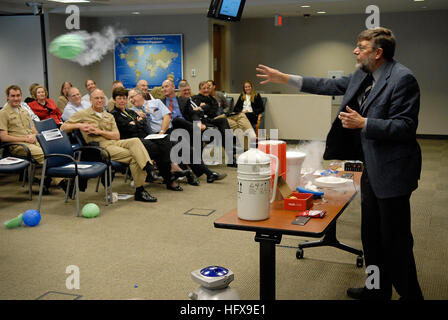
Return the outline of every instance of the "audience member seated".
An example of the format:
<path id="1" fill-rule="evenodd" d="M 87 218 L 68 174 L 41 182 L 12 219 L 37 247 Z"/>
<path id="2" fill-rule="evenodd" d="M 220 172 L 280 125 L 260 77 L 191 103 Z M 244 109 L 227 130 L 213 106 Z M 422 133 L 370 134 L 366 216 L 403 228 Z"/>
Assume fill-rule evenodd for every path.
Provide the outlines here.
<path id="1" fill-rule="evenodd" d="M 63 121 L 67 121 L 72 115 L 79 111 L 86 109 L 90 107 L 90 104 L 82 100 L 81 95 L 79 89 L 75 87 L 71 87 L 68 91 L 68 97 L 69 101 L 68 102 L 64 109 L 64 111 L 62 115 L 62 119 Z"/>
<path id="2" fill-rule="evenodd" d="M 40 121 L 39 117 L 37 117 L 37 116 L 28 105 L 28 104 L 22 101 L 20 103 L 20 107 L 25 110 L 29 113 L 33 121 Z M 8 103 L 8 99 L 7 97 L 7 102 L 2 106 L 0 108 L 1 109 L 7 105 Z"/>
<path id="3" fill-rule="evenodd" d="M 230 129 L 229 123 L 224 115 L 223 117 L 218 117 L 218 113 L 219 109 L 218 102 L 214 98 L 210 96 L 210 90 L 207 81 L 202 81 L 199 85 L 199 93 L 191 98 L 193 110 L 198 111 L 203 111 L 200 121 L 208 127 L 215 127 L 221 133 L 222 143 L 222 147 L 226 146 L 225 145 L 225 141 L 226 137 L 225 132 L 226 129 Z M 227 164 L 236 164 L 235 153 L 235 148 L 232 150 L 225 149 L 227 156 Z"/>
<path id="4" fill-rule="evenodd" d="M 66 81 L 61 85 L 60 95 L 57 100 L 56 103 L 57 106 L 63 114 L 64 109 L 66 106 L 68 102 L 68 92 L 72 85 L 70 82 Z"/>
<path id="5" fill-rule="evenodd" d="M 241 112 L 245 113 L 251 124 L 253 128 L 255 128 L 258 120 L 258 115 L 264 112 L 264 108 L 262 100 L 260 94 L 257 93 L 253 87 L 252 83 L 249 81 L 245 81 L 243 85 L 243 90 L 236 102 L 235 106 L 233 111 L 238 113 Z"/>
<path id="6" fill-rule="evenodd" d="M 26 98 L 25 98 L 24 102 L 28 104 L 29 103 L 33 101 L 35 101 L 34 93 L 34 89 L 38 86 L 40 85 L 37 83 L 32 83 L 29 88 L 29 92 L 30 96 Z"/>
<path id="7" fill-rule="evenodd" d="M 229 107 L 225 96 L 222 92 L 216 90 L 216 85 L 214 81 L 215 80 L 208 80 L 207 82 L 209 86 L 209 92 L 210 96 L 214 98 L 218 103 L 219 110 L 218 113 L 219 115 L 225 113 L 224 109 L 228 111 Z"/>
<path id="8" fill-rule="evenodd" d="M 21 143 L 27 146 L 31 153 L 32 158 L 39 164 L 43 164 L 44 158 L 43 152 L 36 138 L 37 131 L 34 125 L 34 123 L 28 111 L 21 107 L 22 93 L 21 88 L 16 85 L 9 85 L 6 90 L 6 94 L 8 102 L 6 106 L 0 110 L 0 141 L 6 143 Z M 23 157 L 27 155 L 25 150 L 19 146 L 10 147 L 11 154 Z M 51 179 L 46 179 L 44 186 L 44 194 L 48 194 L 48 188 L 50 185 Z M 54 179 L 59 183 L 62 179 Z"/>
<path id="9" fill-rule="evenodd" d="M 122 87 L 120 88 L 125 88 L 122 82 L 123 81 L 117 80 L 112 83 L 112 91 L 117 88 Z M 107 107 L 107 111 L 110 112 L 115 108 L 115 101 L 112 97 L 108 102 Z M 132 105 L 128 100 L 126 108 L 130 109 L 131 107 L 132 109 Z"/>
<path id="10" fill-rule="evenodd" d="M 138 138 L 120 140 L 120 134 L 113 116 L 109 113 L 104 111 L 105 99 L 104 92 L 99 89 L 95 89 L 90 93 L 91 105 L 89 108 L 78 112 L 73 115 L 61 126 L 61 130 L 65 130 L 68 133 L 74 130 L 79 129 L 87 143 L 96 143 L 108 150 L 112 160 L 129 164 L 136 188 L 134 199 L 137 201 L 150 202 L 154 202 L 158 199 L 153 197 L 144 189 L 145 179 L 154 175 L 154 171 L 150 157 L 146 149 Z"/>
<path id="11" fill-rule="evenodd" d="M 216 91 L 216 86 L 213 80 L 208 80 L 209 87 L 210 91 L 210 96 L 214 98 L 218 101 L 220 112 L 221 113 L 217 118 L 226 116 L 230 127 L 234 132 L 238 139 L 240 146 L 246 150 L 247 150 L 250 143 L 255 144 L 256 140 L 256 135 L 255 131 L 247 117 L 245 113 L 240 112 L 240 113 L 233 112 L 228 104 L 226 99 L 224 95 L 220 92 Z M 244 136 L 247 136 L 248 141 L 246 145 Z M 242 129 L 240 130 L 234 131 L 237 129 Z"/>
<path id="12" fill-rule="evenodd" d="M 89 79 L 85 81 L 85 86 L 88 92 L 88 93 L 83 96 L 82 95 L 82 100 L 86 101 L 87 103 L 91 103 L 90 95 L 97 87 L 95 81 L 91 79 Z M 103 96 L 105 97 L 105 108 L 107 108 L 108 99 L 107 96 Z"/>
<path id="13" fill-rule="evenodd" d="M 187 98 L 189 99 L 193 95 L 191 89 L 191 88 L 187 80 L 183 79 L 179 81 L 178 88 L 179 90 L 177 96 L 180 97 Z"/>
<path id="14" fill-rule="evenodd" d="M 132 109 L 141 117 L 145 118 L 152 133 L 162 133 L 170 134 L 172 125 L 171 122 L 171 113 L 168 109 L 159 99 L 153 100 L 144 100 L 143 93 L 138 89 L 131 89 L 129 92 L 129 99 L 134 106 Z M 217 180 L 223 179 L 226 175 L 213 172 L 206 167 L 202 162 L 199 164 L 195 164 L 191 161 L 194 151 L 190 143 L 190 161 L 189 165 L 197 177 L 199 177 L 205 173 L 207 177 L 207 182 L 211 183 Z M 187 176 L 189 184 L 196 185 L 199 184 L 195 182 L 191 176 Z M 196 151 L 201 153 L 201 150 Z"/>
<path id="15" fill-rule="evenodd" d="M 138 89 L 142 92 L 145 99 L 145 100 L 149 100 L 156 99 L 150 94 L 149 90 L 148 83 L 146 80 L 142 79 L 138 81 L 136 87 Z"/>
<path id="16" fill-rule="evenodd" d="M 112 95 L 115 102 L 115 106 L 111 113 L 113 115 L 120 134 L 120 139 L 137 138 L 142 142 L 151 158 L 155 161 L 160 173 L 164 180 L 164 182 L 169 190 L 178 191 L 184 190 L 175 182 L 176 176 L 171 174 L 171 165 L 170 154 L 171 146 L 168 138 L 150 140 L 145 138 L 150 132 L 146 119 L 140 116 L 134 111 L 127 108 L 128 97 L 128 92 L 124 87 L 115 88 Z"/>
<path id="17" fill-rule="evenodd" d="M 34 96 L 36 100 L 29 103 L 29 106 L 33 111 L 41 120 L 45 120 L 51 118 L 55 121 L 58 126 L 60 126 L 62 122 L 62 113 L 56 105 L 53 99 L 48 98 L 48 93 L 47 89 L 42 86 L 37 86 L 34 90 Z"/>

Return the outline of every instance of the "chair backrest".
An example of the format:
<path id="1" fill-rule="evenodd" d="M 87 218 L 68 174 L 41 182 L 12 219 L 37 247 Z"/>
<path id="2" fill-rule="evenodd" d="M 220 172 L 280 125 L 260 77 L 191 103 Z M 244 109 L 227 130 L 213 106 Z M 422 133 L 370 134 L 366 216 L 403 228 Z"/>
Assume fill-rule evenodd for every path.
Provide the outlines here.
<path id="1" fill-rule="evenodd" d="M 42 133 L 37 134 L 36 137 L 43 151 L 44 155 L 55 154 L 53 153 L 64 154 L 69 155 L 73 157 L 73 150 L 69 139 L 65 131 L 60 131 L 63 137 L 52 140 L 47 141 Z M 73 161 L 68 158 L 64 157 L 50 157 L 47 161 L 47 167 L 62 166 Z"/>
<path id="2" fill-rule="evenodd" d="M 261 97 L 263 104 L 263 113 L 264 113 L 266 109 L 264 108 L 266 108 L 267 98 L 265 97 Z"/>
<path id="3" fill-rule="evenodd" d="M 45 120 L 39 121 L 34 121 L 35 126 L 37 131 L 40 133 L 43 131 L 54 129 L 56 129 L 58 128 L 53 118 L 50 118 Z"/>
<path id="4" fill-rule="evenodd" d="M 226 97 L 226 100 L 229 107 L 229 110 L 233 110 L 234 100 L 234 98 L 232 97 Z"/>

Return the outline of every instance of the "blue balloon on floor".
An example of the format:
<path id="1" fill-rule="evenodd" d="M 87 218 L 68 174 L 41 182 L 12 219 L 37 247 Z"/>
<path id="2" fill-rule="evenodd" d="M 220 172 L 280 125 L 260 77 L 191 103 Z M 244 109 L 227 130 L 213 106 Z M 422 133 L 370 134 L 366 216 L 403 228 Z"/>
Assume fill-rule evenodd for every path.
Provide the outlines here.
<path id="1" fill-rule="evenodd" d="M 32 227 L 38 225 L 41 219 L 41 215 L 40 215 L 39 211 L 35 210 L 28 210 L 24 213 L 22 218 L 24 223 L 28 226 Z"/>

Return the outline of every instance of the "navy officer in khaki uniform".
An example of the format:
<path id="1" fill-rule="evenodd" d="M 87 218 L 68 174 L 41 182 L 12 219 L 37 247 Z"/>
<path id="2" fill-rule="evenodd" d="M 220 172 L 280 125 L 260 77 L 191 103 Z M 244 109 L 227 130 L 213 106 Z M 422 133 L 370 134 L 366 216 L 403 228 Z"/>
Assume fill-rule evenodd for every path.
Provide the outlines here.
<path id="1" fill-rule="evenodd" d="M 158 200 L 149 194 L 144 188 L 145 179 L 147 175 L 152 173 L 152 161 L 145 147 L 139 139 L 135 138 L 120 140 L 120 134 L 115 122 L 114 117 L 109 113 L 104 111 L 105 99 L 104 92 L 99 89 L 95 89 L 90 93 L 91 107 L 78 112 L 73 115 L 61 126 L 61 130 L 68 132 L 79 129 L 87 143 L 94 142 L 98 142 L 100 146 L 106 148 L 109 152 L 112 160 L 129 164 L 136 188 L 135 197 L 135 201 L 154 202 Z"/>
<path id="2" fill-rule="evenodd" d="M 36 138 L 37 131 L 30 113 L 25 109 L 21 107 L 22 96 L 22 92 L 19 86 L 12 84 L 6 88 L 6 95 L 8 102 L 0 111 L 0 140 L 5 143 L 21 143 L 28 147 L 32 157 L 38 164 L 43 164 L 44 158 L 44 154 Z M 9 149 L 11 154 L 24 157 L 27 154 L 24 148 L 20 146 L 11 146 Z M 52 179 L 50 177 L 45 178 L 44 185 L 43 194 L 49 194 L 49 189 Z M 63 180 L 60 178 L 55 178 L 54 181 L 57 185 Z"/>
<path id="3" fill-rule="evenodd" d="M 30 150 L 32 157 L 40 164 L 42 164 L 44 159 L 44 154 L 36 139 L 37 130 L 31 117 L 27 111 L 20 107 L 22 96 L 21 88 L 16 85 L 9 85 L 6 90 L 6 94 L 8 101 L 7 105 L 0 110 L 0 141 L 7 143 L 21 143 L 27 146 Z M 11 153 L 20 156 L 26 156 L 26 152 L 21 146 L 15 146 L 10 148 Z"/>

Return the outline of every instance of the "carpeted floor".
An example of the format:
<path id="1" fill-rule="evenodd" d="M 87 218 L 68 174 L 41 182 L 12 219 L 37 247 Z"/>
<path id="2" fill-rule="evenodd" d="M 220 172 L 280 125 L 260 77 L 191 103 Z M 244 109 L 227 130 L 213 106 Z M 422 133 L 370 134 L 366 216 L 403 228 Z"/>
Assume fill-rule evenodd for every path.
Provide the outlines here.
<path id="1" fill-rule="evenodd" d="M 147 189 L 158 198 L 158 202 L 149 204 L 123 200 L 106 207 L 102 186 L 99 193 L 94 193 L 95 183 L 90 183 L 87 192 L 81 193 L 81 205 L 91 202 L 98 204 L 101 210 L 100 216 L 94 219 L 76 218 L 74 201 L 64 204 L 62 191 L 52 187 L 50 196 L 45 196 L 41 211 L 42 221 L 38 226 L 13 229 L 0 228 L 0 299 L 188 299 L 188 294 L 199 286 L 191 280 L 190 272 L 209 265 L 223 265 L 235 272 L 235 279 L 231 285 L 243 299 L 259 299 L 259 248 L 253 233 L 241 231 L 214 229 L 213 222 L 236 206 L 237 169 L 214 165 L 213 170 L 227 173 L 229 177 L 209 185 L 202 176 L 199 188 L 183 184 L 184 192 L 167 191 L 162 185 L 150 184 Z M 448 203 L 448 140 L 420 140 L 423 153 L 423 170 L 419 188 L 412 196 L 412 224 L 415 243 L 414 250 L 420 283 L 426 299 L 448 299 L 448 278 L 446 274 L 448 236 L 448 218 L 444 211 Z M 348 287 L 362 286 L 365 278 L 364 268 L 356 268 L 356 256 L 330 247 L 305 249 L 304 259 L 296 260 L 294 245 L 312 239 L 284 236 L 277 250 L 277 299 L 348 299 L 345 293 Z M 36 208 L 38 186 L 34 186 L 33 201 L 27 201 L 26 188 L 22 188 L 16 176 L 0 175 L 0 219 L 2 223 L 29 209 Z M 337 235 L 340 241 L 360 249 L 360 203 L 359 194 L 338 220 Z M 79 270 L 80 289 L 68 290 L 66 282 L 74 273 L 66 273 L 68 266 L 77 266 Z M 115 192 L 131 194 L 134 190 L 118 175 L 113 185 Z"/>

